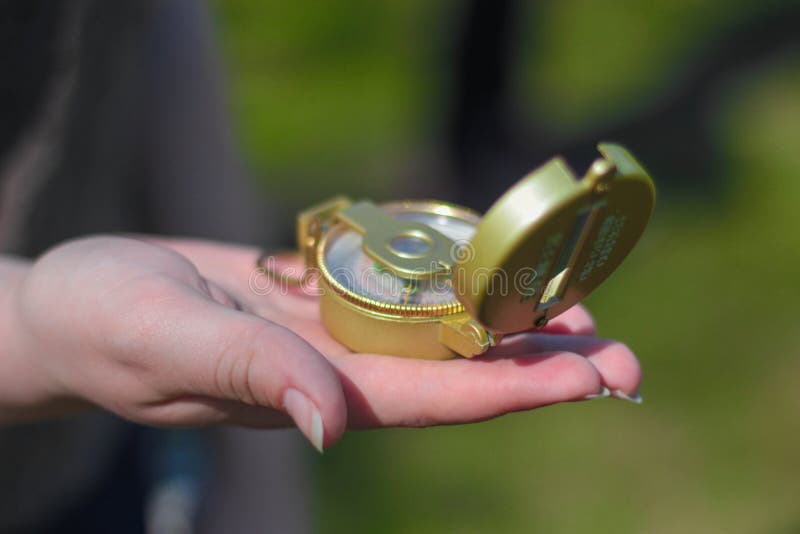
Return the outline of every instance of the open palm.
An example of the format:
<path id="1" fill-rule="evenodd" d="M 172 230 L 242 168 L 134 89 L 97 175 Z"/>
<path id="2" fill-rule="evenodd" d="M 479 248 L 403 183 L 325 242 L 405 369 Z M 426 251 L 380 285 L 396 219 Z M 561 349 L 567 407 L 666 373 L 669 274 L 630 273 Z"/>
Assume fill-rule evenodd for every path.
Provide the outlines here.
<path id="1" fill-rule="evenodd" d="M 553 320 L 541 331 L 508 337 L 482 357 L 444 361 L 417 360 L 374 354 L 355 354 L 331 338 L 320 322 L 317 299 L 297 291 L 274 291 L 257 295 L 248 285 L 259 252 L 255 249 L 195 241 L 170 241 L 164 243 L 191 260 L 203 275 L 215 281 L 248 310 L 267 320 L 282 325 L 304 339 L 328 359 L 338 373 L 347 406 L 347 426 L 351 428 L 390 426 L 421 426 L 475 422 L 514 411 L 526 410 L 563 401 L 583 400 L 605 394 L 606 388 L 622 398 L 635 398 L 640 379 L 640 369 L 637 360 L 628 348 L 619 342 L 596 338 L 593 320 L 583 307 L 577 306 Z M 281 257 L 286 266 L 300 268 L 296 258 Z"/>
<path id="2" fill-rule="evenodd" d="M 427 361 L 372 354 L 354 354 L 331 338 L 320 323 L 317 299 L 298 292 L 255 293 L 249 284 L 259 252 L 253 248 L 198 241 L 94 236 L 55 247 L 36 262 L 15 293 L 19 392 L 14 392 L 41 410 L 91 402 L 135 421 L 159 425 L 203 425 L 227 422 L 262 427 L 297 425 L 319 450 L 338 441 L 345 429 L 468 423 L 564 401 L 574 401 L 603 396 L 611 390 L 622 399 L 636 394 L 640 379 L 639 364 L 624 344 L 594 337 L 593 321 L 580 306 L 553 320 L 544 331 L 511 336 L 480 358 Z"/>

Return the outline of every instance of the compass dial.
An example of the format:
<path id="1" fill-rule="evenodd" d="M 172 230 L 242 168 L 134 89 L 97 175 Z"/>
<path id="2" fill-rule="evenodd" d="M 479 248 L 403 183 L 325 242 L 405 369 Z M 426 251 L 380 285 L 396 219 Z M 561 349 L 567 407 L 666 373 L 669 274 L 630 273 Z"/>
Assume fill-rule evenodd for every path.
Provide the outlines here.
<path id="1" fill-rule="evenodd" d="M 327 238 L 322 257 L 324 269 L 337 288 L 357 297 L 400 308 L 458 305 L 448 276 L 436 276 L 425 279 L 406 279 L 392 273 L 364 253 L 361 234 L 343 225 L 332 229 Z M 381 207 L 397 219 L 422 223 L 445 235 L 457 244 L 451 253 L 454 263 L 465 252 L 461 249 L 473 235 L 479 218 L 476 214 L 467 210 L 439 203 L 423 202 L 406 202 L 385 205 Z M 387 244 L 394 250 L 411 255 L 424 253 L 427 245 L 425 241 L 414 236 L 400 236 Z"/>

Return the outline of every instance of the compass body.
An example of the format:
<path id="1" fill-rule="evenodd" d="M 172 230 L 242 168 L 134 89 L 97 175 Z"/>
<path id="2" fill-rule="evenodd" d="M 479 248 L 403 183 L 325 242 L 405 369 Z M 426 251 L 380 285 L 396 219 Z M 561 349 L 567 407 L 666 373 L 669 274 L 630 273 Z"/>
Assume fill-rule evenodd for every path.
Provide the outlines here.
<path id="1" fill-rule="evenodd" d="M 562 159 L 556 157 L 527 175 L 497 200 L 483 217 L 466 208 L 432 200 L 391 202 L 379 205 L 337 198 L 302 212 L 298 219 L 298 244 L 309 266 L 319 271 L 321 320 L 333 337 L 356 352 L 434 359 L 480 355 L 506 335 L 538 328 L 588 295 L 614 271 L 638 241 L 652 212 L 655 196 L 652 181 L 635 159 L 620 145 L 603 144 L 598 147 L 603 157 L 596 160 L 582 178 L 577 178 Z"/>

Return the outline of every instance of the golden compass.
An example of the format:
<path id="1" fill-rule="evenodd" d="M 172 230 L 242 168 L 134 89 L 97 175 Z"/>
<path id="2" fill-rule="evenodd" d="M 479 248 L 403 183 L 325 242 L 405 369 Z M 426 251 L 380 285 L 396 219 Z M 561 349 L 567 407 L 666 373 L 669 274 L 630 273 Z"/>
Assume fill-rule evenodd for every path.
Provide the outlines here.
<path id="1" fill-rule="evenodd" d="M 650 177 L 624 147 L 612 144 L 601 144 L 598 148 L 603 157 L 596 160 L 582 178 L 577 178 L 561 158 L 554 158 L 526 176 L 501 196 L 483 217 L 468 209 L 438 201 L 403 201 L 380 204 L 336 198 L 301 213 L 298 218 L 298 245 L 309 268 L 319 273 L 321 320 L 334 338 L 354 351 L 441 360 L 458 355 L 470 357 L 483 353 L 505 335 L 537 328 L 583 299 L 615 270 L 642 235 L 653 208 L 656 193 Z"/>

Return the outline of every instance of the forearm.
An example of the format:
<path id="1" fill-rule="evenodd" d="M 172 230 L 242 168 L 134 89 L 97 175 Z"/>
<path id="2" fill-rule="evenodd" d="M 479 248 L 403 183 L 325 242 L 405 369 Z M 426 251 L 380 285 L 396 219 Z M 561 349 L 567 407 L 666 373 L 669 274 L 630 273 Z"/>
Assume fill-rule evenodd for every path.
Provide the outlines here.
<path id="1" fill-rule="evenodd" d="M 28 344 L 24 343 L 18 298 L 19 289 L 33 266 L 30 261 L 0 254 L 0 425 L 19 423 L 55 416 L 74 411 L 79 403 L 62 394 L 28 349 Z"/>

